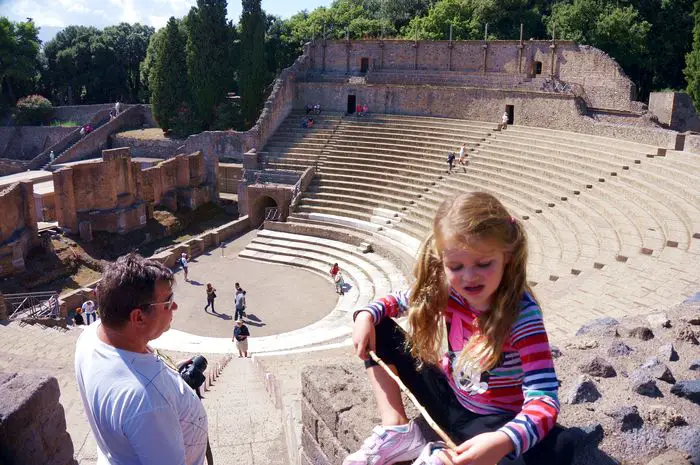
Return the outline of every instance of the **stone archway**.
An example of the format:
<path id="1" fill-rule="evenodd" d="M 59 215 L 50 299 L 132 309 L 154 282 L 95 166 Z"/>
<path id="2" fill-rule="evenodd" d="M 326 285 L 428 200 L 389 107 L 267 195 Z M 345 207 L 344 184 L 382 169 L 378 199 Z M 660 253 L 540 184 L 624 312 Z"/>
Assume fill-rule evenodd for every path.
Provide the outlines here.
<path id="1" fill-rule="evenodd" d="M 254 200 L 254 204 L 252 209 L 249 213 L 251 220 L 251 224 L 255 227 L 259 226 L 266 218 L 266 214 L 269 208 L 279 208 L 277 201 L 273 198 L 267 195 L 262 195 Z"/>

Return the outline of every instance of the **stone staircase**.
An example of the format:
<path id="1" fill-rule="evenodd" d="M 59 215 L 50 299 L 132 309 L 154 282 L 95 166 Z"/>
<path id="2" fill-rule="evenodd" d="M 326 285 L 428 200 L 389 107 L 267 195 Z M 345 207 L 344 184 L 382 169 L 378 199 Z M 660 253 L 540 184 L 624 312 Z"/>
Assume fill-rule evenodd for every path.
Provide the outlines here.
<path id="1" fill-rule="evenodd" d="M 286 223 L 267 224 L 268 228 L 338 241 L 354 246 L 369 245 L 409 276 L 414 252 L 429 230 L 438 204 L 447 196 L 478 190 L 494 193 L 524 223 L 530 239 L 529 278 L 549 315 L 548 324 L 559 338 L 578 324 L 594 316 L 621 316 L 637 308 L 648 309 L 675 302 L 694 292 L 700 278 L 692 265 L 700 249 L 700 187 L 697 156 L 609 138 L 514 125 L 501 132 L 488 123 L 439 118 L 386 115 L 370 115 L 366 117 L 342 117 L 318 158 L 319 173 Z M 470 152 L 468 168 L 457 167 L 452 175 L 446 173 L 446 153 L 465 142 Z M 676 277 L 669 282 L 658 279 L 659 274 Z M 265 253 L 266 244 L 260 244 L 256 253 Z M 582 312 L 566 312 L 571 307 L 581 308 Z"/>

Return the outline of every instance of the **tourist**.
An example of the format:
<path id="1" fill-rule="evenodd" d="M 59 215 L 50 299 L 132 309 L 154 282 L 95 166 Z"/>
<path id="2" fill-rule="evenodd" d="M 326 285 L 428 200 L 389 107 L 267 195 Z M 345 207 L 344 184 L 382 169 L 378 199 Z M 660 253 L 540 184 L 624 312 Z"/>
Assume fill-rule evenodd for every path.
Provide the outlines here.
<path id="1" fill-rule="evenodd" d="M 74 312 L 73 316 L 72 321 L 73 326 L 80 326 L 86 324 L 82 315 L 82 311 L 81 307 L 77 307 Z"/>
<path id="2" fill-rule="evenodd" d="M 208 283 L 206 288 L 206 292 L 207 304 L 204 309 L 206 311 L 210 305 L 213 313 L 216 313 L 214 305 L 214 303 L 216 296 L 216 288 L 213 287 L 211 283 Z"/>
<path id="3" fill-rule="evenodd" d="M 205 459 L 208 430 L 207 413 L 195 392 L 188 387 L 177 371 L 155 354 L 148 344 L 168 330 L 177 307 L 172 290 L 174 279 L 172 271 L 159 262 L 131 253 L 106 266 L 98 286 L 100 299 L 100 322 L 87 328 L 77 341 L 75 360 L 76 379 L 85 410 L 97 445 L 97 464 L 172 464 L 201 465 Z"/>
<path id="4" fill-rule="evenodd" d="M 356 106 L 356 112 L 357 116 L 363 116 L 362 113 L 362 105 L 358 103 Z"/>
<path id="5" fill-rule="evenodd" d="M 362 115 L 365 116 L 368 114 L 369 108 L 367 103 L 364 103 L 362 109 Z"/>
<path id="6" fill-rule="evenodd" d="M 190 359 L 184 361 L 177 364 L 177 368 L 180 375 L 190 388 L 194 390 L 200 400 L 204 398 L 201 393 L 201 387 L 206 383 L 206 377 L 204 373 L 209 363 L 203 355 L 198 355 Z M 207 437 L 206 456 L 207 465 L 213 465 L 213 457 L 209 441 Z"/>
<path id="7" fill-rule="evenodd" d="M 314 111 L 314 107 L 310 104 L 306 104 L 305 107 L 305 114 L 308 115 L 313 111 Z"/>
<path id="8" fill-rule="evenodd" d="M 93 128 L 91 124 L 89 123 L 85 125 L 85 133 L 86 135 L 90 134 L 93 130 Z"/>
<path id="9" fill-rule="evenodd" d="M 501 124 L 499 126 L 499 130 L 505 130 L 507 127 L 509 120 L 508 112 L 506 111 L 505 111 L 502 116 Z"/>
<path id="10" fill-rule="evenodd" d="M 248 357 L 248 342 L 247 340 L 250 335 L 249 331 L 247 327 L 241 319 L 237 319 L 236 324 L 234 328 L 233 335 L 233 340 L 239 353 L 239 358 Z"/>
<path id="11" fill-rule="evenodd" d="M 321 107 L 320 103 L 316 103 L 313 108 L 314 108 L 314 112 L 316 115 L 320 115 L 321 113 Z"/>
<path id="12" fill-rule="evenodd" d="M 115 119 L 117 115 L 116 116 L 116 111 L 113 109 L 112 109 L 109 114 L 109 117 L 110 121 Z"/>
<path id="13" fill-rule="evenodd" d="M 188 261 L 189 257 L 187 253 L 183 252 L 182 252 L 179 260 L 179 264 L 182 268 L 184 273 L 186 283 L 188 280 Z"/>
<path id="14" fill-rule="evenodd" d="M 453 169 L 453 165 L 456 157 L 454 152 L 450 151 L 448 154 L 447 160 L 448 166 L 448 173 L 450 173 L 451 174 Z"/>
<path id="15" fill-rule="evenodd" d="M 345 284 L 342 272 L 340 270 L 335 274 L 334 278 L 336 293 L 341 294 L 339 295 L 344 295 L 344 288 Z"/>
<path id="16" fill-rule="evenodd" d="M 460 148 L 458 162 L 460 164 L 463 166 L 467 166 L 467 158 L 468 156 L 466 152 L 466 144 L 462 144 Z"/>
<path id="17" fill-rule="evenodd" d="M 115 117 L 119 115 L 120 113 L 121 104 L 118 100 L 115 104 L 114 110 L 115 114 Z"/>
<path id="18" fill-rule="evenodd" d="M 336 274 L 340 271 L 340 269 L 338 263 L 334 263 L 331 267 L 330 271 L 329 272 L 332 278 L 335 279 Z"/>
<path id="19" fill-rule="evenodd" d="M 86 134 L 86 126 L 82 126 L 80 130 L 80 134 L 81 138 L 85 136 Z"/>
<path id="20" fill-rule="evenodd" d="M 50 162 L 53 163 L 55 159 L 55 155 L 53 149 L 51 152 L 50 150 L 49 159 L 50 157 Z"/>
<path id="21" fill-rule="evenodd" d="M 368 305 L 354 313 L 353 341 L 356 353 L 365 362 L 383 425 L 375 428 L 372 437 L 345 459 L 344 464 L 383 464 L 415 460 L 414 464 L 428 465 L 473 464 L 495 465 L 507 457 L 507 462 L 529 465 L 548 465 L 570 464 L 573 457 L 573 442 L 569 432 L 555 425 L 559 410 L 558 383 L 540 307 L 531 290 L 526 277 L 527 243 L 524 227 L 489 193 L 475 192 L 444 200 L 436 213 L 432 231 L 420 248 L 415 269 L 416 281 L 409 291 L 397 291 Z M 403 404 L 399 385 L 369 357 L 368 350 L 373 350 L 398 376 L 437 423 L 458 445 L 457 451 L 448 451 L 443 443 L 426 443 L 418 424 L 408 420 Z M 412 334 L 406 334 L 392 318 L 407 315 Z M 442 330 L 447 327 L 447 352 L 442 353 Z"/>
<path id="22" fill-rule="evenodd" d="M 235 312 L 234 319 L 237 320 L 242 319 L 245 315 L 246 304 L 245 291 L 241 288 L 237 286 L 235 297 Z"/>
<path id="23" fill-rule="evenodd" d="M 238 292 L 239 290 L 245 295 L 246 295 L 246 291 L 243 289 L 242 288 L 238 282 L 236 282 L 234 286 L 235 287 L 235 291 Z"/>
<path id="24" fill-rule="evenodd" d="M 306 127 L 309 128 L 313 128 L 314 124 L 315 124 L 314 119 L 313 117 L 308 117 L 306 123 Z"/>
<path id="25" fill-rule="evenodd" d="M 91 300 L 87 300 L 87 301 L 83 303 L 81 309 L 85 316 L 86 325 L 90 325 L 91 318 L 93 319 L 93 323 L 97 319 L 97 315 L 95 303 Z"/>

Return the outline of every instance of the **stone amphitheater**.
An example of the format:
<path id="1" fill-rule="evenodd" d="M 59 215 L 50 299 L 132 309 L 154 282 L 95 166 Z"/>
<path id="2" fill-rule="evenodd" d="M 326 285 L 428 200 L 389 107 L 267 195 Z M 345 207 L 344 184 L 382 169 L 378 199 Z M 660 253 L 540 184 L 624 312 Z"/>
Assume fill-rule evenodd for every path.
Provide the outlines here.
<path id="1" fill-rule="evenodd" d="M 304 55 L 280 76 L 256 127 L 245 133 L 204 133 L 190 137 L 177 153 L 202 152 L 207 168 L 218 170 L 221 195 L 236 196 L 249 234 L 221 242 L 241 260 L 259 262 L 288 273 L 312 272 L 326 279 L 330 263 L 338 263 L 345 274 L 349 290 L 308 326 L 250 339 L 252 361 L 227 358 L 233 349 L 229 338 L 198 333 L 192 326 L 170 330 L 152 345 L 173 355 L 205 353 L 215 361 L 205 402 L 210 418 L 210 438 L 217 463 L 272 464 L 338 464 L 367 432 L 342 412 L 374 409 L 356 388 L 325 382 L 323 367 L 302 373 L 305 367 L 358 365 L 350 352 L 351 311 L 410 283 L 415 252 L 441 200 L 464 192 L 485 191 L 496 195 L 526 227 L 530 246 L 528 278 L 542 305 L 551 342 L 562 346 L 585 324 L 598 318 L 631 319 L 668 309 L 700 292 L 700 138 L 676 125 L 672 99 L 657 97 L 649 108 L 634 100 L 634 88 L 616 63 L 598 50 L 565 42 L 474 42 L 330 41 L 307 44 Z M 94 464 L 95 450 L 73 380 L 72 356 L 79 329 L 60 330 L 13 322 L 0 324 L 0 371 L 16 371 L 19 366 L 56 377 L 76 462 Z M 210 249 L 191 247 L 205 281 L 223 272 L 212 264 L 216 254 L 203 236 Z M 580 463 L 644 463 L 667 448 L 663 443 L 643 458 L 624 456 Z M 446 155 L 466 143 L 469 164 L 447 171 Z M 301 127 L 305 104 L 320 103 L 323 109 L 312 128 Z M 183 246 L 157 256 L 171 265 Z M 505 106 L 512 122 L 504 131 L 497 127 Z M 354 103 L 369 103 L 369 115 L 354 115 Z M 304 290 L 310 294 L 330 292 L 322 287 Z M 684 400 L 689 411 L 699 406 Z"/>

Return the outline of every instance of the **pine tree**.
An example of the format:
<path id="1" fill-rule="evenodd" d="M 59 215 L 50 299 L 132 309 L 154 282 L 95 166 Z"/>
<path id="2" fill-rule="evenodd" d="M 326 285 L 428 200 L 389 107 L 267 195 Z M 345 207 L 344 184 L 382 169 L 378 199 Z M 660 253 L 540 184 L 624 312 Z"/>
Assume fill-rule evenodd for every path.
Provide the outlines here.
<path id="1" fill-rule="evenodd" d="M 241 56 L 239 73 L 241 92 L 241 112 L 246 128 L 252 127 L 255 123 L 262 107 L 264 95 L 266 66 L 264 53 L 265 39 L 265 25 L 260 0 L 242 0 L 241 29 Z"/>
<path id="2" fill-rule="evenodd" d="M 232 26 L 226 22 L 227 1 L 223 0 L 197 0 L 197 6 L 191 9 L 186 22 L 188 32 L 187 45 L 187 70 L 195 109 L 205 129 L 209 127 L 214 119 L 216 106 L 224 100 L 228 91 L 232 88 L 234 81 Z"/>
<path id="3" fill-rule="evenodd" d="M 186 65 L 185 52 L 186 40 L 180 31 L 177 20 L 171 16 L 166 26 L 165 36 L 160 45 L 157 55 L 155 69 L 153 75 L 154 81 L 150 83 L 152 92 L 151 97 L 154 117 L 160 127 L 165 131 L 171 128 L 179 110 L 189 99 L 189 90 L 187 80 L 182 78 L 186 73 Z"/>
<path id="4" fill-rule="evenodd" d="M 693 15 L 694 19 L 692 51 L 686 55 L 686 67 L 684 73 L 687 83 L 687 91 L 694 103 L 696 108 L 700 108 L 700 0 L 696 0 L 694 4 Z"/>

